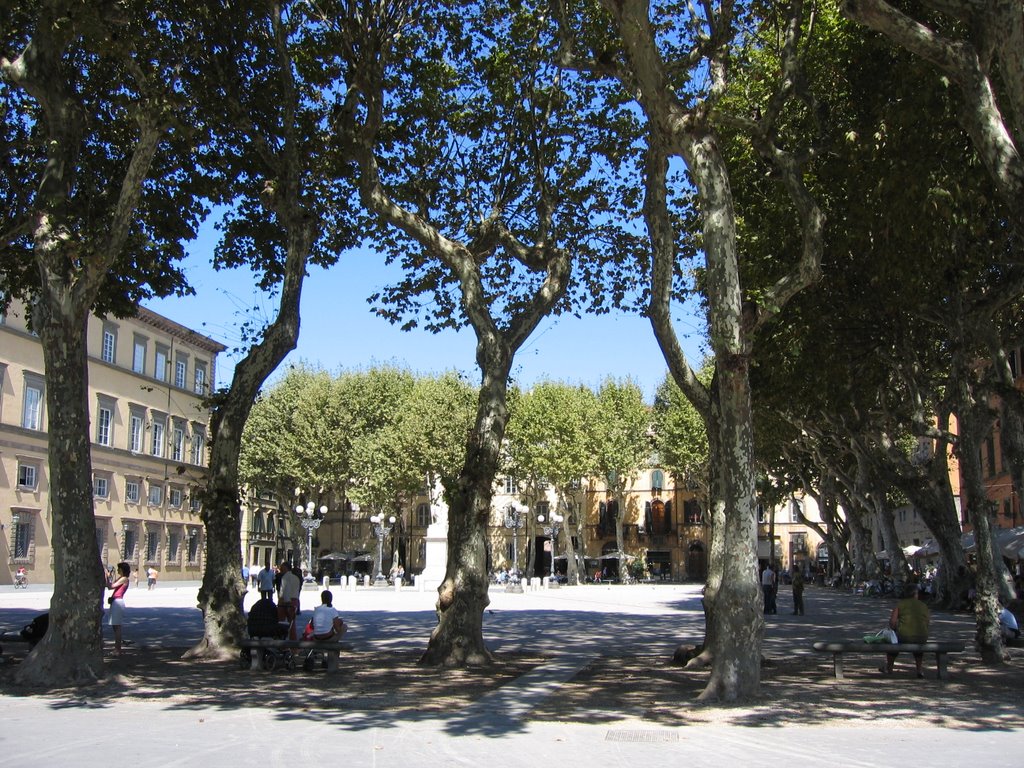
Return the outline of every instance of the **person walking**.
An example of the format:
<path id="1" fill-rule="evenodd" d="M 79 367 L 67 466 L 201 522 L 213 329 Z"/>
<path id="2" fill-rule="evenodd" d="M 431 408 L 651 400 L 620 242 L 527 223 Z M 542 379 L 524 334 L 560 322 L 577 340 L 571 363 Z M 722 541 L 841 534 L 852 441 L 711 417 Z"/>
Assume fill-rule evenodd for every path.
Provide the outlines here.
<path id="1" fill-rule="evenodd" d="M 110 607 L 108 622 L 113 629 L 115 648 L 115 655 L 120 655 L 122 651 L 122 628 L 125 610 L 124 595 L 129 586 L 131 569 L 127 562 L 120 562 L 117 566 L 117 575 L 109 574 L 107 586 L 114 593 L 107 599 Z"/>
<path id="2" fill-rule="evenodd" d="M 804 608 L 803 595 L 805 582 L 801 569 L 795 569 L 792 579 L 793 609 L 793 615 L 804 615 Z"/>
<path id="3" fill-rule="evenodd" d="M 147 570 L 147 587 L 149 591 L 152 591 L 155 587 L 159 574 L 159 572 L 153 566 L 149 566 Z"/>

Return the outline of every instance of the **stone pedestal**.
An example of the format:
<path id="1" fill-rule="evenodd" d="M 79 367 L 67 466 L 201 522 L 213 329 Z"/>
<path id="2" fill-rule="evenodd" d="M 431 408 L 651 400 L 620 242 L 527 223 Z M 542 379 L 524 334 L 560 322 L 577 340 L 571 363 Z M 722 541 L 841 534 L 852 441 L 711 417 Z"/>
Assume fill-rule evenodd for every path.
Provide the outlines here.
<path id="1" fill-rule="evenodd" d="M 435 588 L 441 584 L 445 577 L 447 565 L 447 532 L 446 525 L 444 531 L 435 531 L 435 525 L 431 525 L 428 529 L 425 539 L 425 566 L 420 579 L 425 588 Z"/>
<path id="2" fill-rule="evenodd" d="M 425 562 L 421 577 L 421 581 L 425 589 L 433 589 L 439 586 L 445 578 L 447 564 L 448 506 L 443 502 L 439 483 L 433 490 L 431 502 L 431 515 L 432 521 L 427 529 L 425 537 Z"/>

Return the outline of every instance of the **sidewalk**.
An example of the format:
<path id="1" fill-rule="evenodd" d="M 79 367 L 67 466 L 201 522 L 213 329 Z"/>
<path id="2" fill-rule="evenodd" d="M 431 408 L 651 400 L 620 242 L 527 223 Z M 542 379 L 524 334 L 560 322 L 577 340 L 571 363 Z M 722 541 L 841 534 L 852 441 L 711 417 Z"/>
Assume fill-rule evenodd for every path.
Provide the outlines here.
<path id="1" fill-rule="evenodd" d="M 522 595 L 494 591 L 485 617 L 485 637 L 492 652 L 545 653 L 551 660 L 461 709 L 438 714 L 404 707 L 360 709 L 357 696 L 351 705 L 319 706 L 326 698 L 311 691 L 328 684 L 338 693 L 364 684 L 356 673 L 312 679 L 299 672 L 286 676 L 232 674 L 231 680 L 268 688 L 210 706 L 180 699 L 132 701 L 78 697 L 0 697 L 5 716 L 0 735 L 0 765 L 33 766 L 56 761 L 85 766 L 137 760 L 149 768 L 216 760 L 226 765 L 293 761 L 363 765 L 454 766 L 468 765 L 533 766 L 539 761 L 579 764 L 635 761 L 713 766 L 744 760 L 826 761 L 835 766 L 887 766 L 922 762 L 938 767 L 985 761 L 1013 762 L 1024 743 L 1024 720 L 1017 709 L 990 711 L 966 707 L 956 682 L 925 681 L 921 694 L 899 704 L 906 714 L 858 720 L 862 696 L 875 697 L 878 708 L 898 698 L 910 681 L 883 680 L 871 675 L 874 658 L 850 662 L 851 685 L 837 685 L 821 673 L 828 661 L 809 651 L 811 640 L 825 637 L 853 638 L 883 626 L 893 602 L 810 588 L 806 592 L 807 615 L 799 618 L 784 612 L 790 604 L 786 588 L 779 593 L 780 614 L 768 617 L 764 651 L 773 678 L 765 684 L 766 695 L 840 699 L 830 705 L 770 700 L 742 711 L 724 707 L 730 722 L 707 722 L 707 708 L 696 709 L 687 692 L 656 705 L 644 700 L 664 695 L 666 671 L 660 666 L 679 642 L 700 642 L 703 619 L 698 585 L 616 586 L 590 585 Z M 354 593 L 334 588 L 335 603 L 352 627 L 348 639 L 367 658 L 421 652 L 435 624 L 434 593 L 363 588 Z M 138 648 L 187 647 L 201 637 L 201 620 L 195 607 L 196 584 L 164 583 L 153 591 L 129 589 L 125 634 Z M 49 592 L 41 585 L 25 591 L 0 590 L 0 627 L 19 626 L 48 604 Z M 577 671 L 602 658 L 605 666 L 631 665 L 610 692 L 568 682 Z M 933 635 L 969 640 L 973 630 L 969 616 L 936 615 Z M 948 702 L 943 725 L 922 727 L 911 707 L 938 709 Z M 303 591 L 301 608 L 308 612 L 318 601 L 319 591 Z M 778 670 L 795 659 L 802 676 L 792 681 Z M 842 714 L 843 698 L 850 698 L 848 718 Z"/>

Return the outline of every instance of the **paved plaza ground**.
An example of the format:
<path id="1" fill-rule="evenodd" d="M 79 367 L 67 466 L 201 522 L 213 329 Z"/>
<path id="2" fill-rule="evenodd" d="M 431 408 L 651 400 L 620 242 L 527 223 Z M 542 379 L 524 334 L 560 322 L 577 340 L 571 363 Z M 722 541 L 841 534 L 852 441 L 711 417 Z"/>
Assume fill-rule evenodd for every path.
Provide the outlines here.
<path id="1" fill-rule="evenodd" d="M 313 765 L 338 761 L 354 765 L 453 766 L 485 764 L 511 768 L 545 762 L 635 761 L 714 766 L 745 760 L 829 763 L 835 766 L 950 765 L 993 760 L 1014 766 L 1024 759 L 1024 651 L 1012 648 L 1010 664 L 995 670 L 982 666 L 974 651 L 951 657 L 949 678 L 936 680 L 933 659 L 926 659 L 927 678 L 917 680 L 910 657 L 900 660 L 893 678 L 878 673 L 881 656 L 850 657 L 845 681 L 833 679 L 830 658 L 810 650 L 817 638 L 854 639 L 883 626 L 894 602 L 820 588 L 806 590 L 806 616 L 791 616 L 789 589 L 781 588 L 778 614 L 767 617 L 760 698 L 735 706 L 700 706 L 695 699 L 707 680 L 707 670 L 684 670 L 670 661 L 678 643 L 700 643 L 703 623 L 699 585 L 593 585 L 514 594 L 495 588 L 485 617 L 485 637 L 498 662 L 488 670 L 435 670 L 415 664 L 435 623 L 434 594 L 411 589 L 335 589 L 335 604 L 348 620 L 353 651 L 343 656 L 338 672 L 242 672 L 234 662 L 184 662 L 179 656 L 203 634 L 195 600 L 198 585 L 165 583 L 153 590 L 129 589 L 125 636 L 132 643 L 122 657 L 108 659 L 106 679 L 94 687 L 50 692 L 24 691 L 9 683 L 19 655 L 0 664 L 0 766 L 135 764 L 156 768 L 212 759 L 225 766 L 298 760 Z M 49 604 L 50 590 L 43 584 L 24 590 L 0 587 L 0 629 L 16 629 Z M 972 641 L 973 623 L 967 614 L 935 614 L 932 637 Z M 319 590 L 303 591 L 303 611 L 318 603 Z"/>

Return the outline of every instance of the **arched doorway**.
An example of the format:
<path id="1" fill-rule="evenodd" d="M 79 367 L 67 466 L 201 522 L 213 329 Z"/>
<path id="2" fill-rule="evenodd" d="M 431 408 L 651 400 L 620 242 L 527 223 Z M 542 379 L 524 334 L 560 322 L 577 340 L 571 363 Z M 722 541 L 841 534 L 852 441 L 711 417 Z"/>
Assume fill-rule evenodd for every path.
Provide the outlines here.
<path id="1" fill-rule="evenodd" d="M 704 544 L 698 540 L 694 540 L 689 544 L 687 555 L 687 570 L 686 575 L 688 579 L 695 580 L 705 580 L 707 575 L 707 559 Z"/>
<path id="2" fill-rule="evenodd" d="M 602 580 L 617 580 L 619 576 L 620 561 L 617 556 L 616 542 L 606 542 L 602 547 L 602 553 L 600 559 L 602 575 Z"/>

